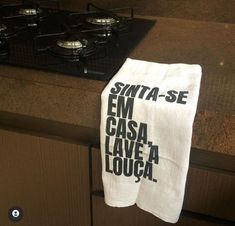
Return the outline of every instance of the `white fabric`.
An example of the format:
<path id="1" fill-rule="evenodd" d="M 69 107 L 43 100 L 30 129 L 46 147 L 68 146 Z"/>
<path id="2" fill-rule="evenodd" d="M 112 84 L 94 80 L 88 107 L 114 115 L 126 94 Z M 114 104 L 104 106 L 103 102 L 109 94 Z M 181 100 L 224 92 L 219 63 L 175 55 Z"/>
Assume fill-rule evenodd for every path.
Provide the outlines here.
<path id="1" fill-rule="evenodd" d="M 127 59 L 122 67 L 105 88 L 102 93 L 100 136 L 102 163 L 102 175 L 106 204 L 115 207 L 124 207 L 136 204 L 142 209 L 149 212 L 167 222 L 173 223 L 177 222 L 182 208 L 186 179 L 188 168 L 191 143 L 192 127 L 198 99 L 201 75 L 201 67 L 198 65 L 176 64 L 162 64 L 131 59 Z"/>

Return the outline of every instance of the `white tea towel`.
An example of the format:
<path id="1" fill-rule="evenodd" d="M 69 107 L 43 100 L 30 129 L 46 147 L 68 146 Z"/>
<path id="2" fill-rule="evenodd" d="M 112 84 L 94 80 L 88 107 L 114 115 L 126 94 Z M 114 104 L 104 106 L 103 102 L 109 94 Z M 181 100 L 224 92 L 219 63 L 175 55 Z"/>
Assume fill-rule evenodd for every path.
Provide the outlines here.
<path id="1" fill-rule="evenodd" d="M 182 208 L 191 145 L 192 127 L 198 99 L 201 75 L 201 67 L 198 65 L 176 64 L 162 64 L 131 59 L 127 59 L 122 67 L 105 88 L 102 94 L 100 137 L 102 160 L 102 178 L 104 187 L 105 201 L 108 205 L 115 207 L 123 207 L 136 204 L 142 209 L 151 213 L 165 221 L 173 223 L 177 222 Z"/>

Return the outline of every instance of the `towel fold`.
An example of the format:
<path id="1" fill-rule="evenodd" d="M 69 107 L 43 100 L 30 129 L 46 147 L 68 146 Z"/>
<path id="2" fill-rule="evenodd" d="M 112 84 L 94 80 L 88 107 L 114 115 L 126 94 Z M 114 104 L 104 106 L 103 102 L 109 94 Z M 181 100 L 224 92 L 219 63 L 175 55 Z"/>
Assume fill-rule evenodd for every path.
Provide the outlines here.
<path id="1" fill-rule="evenodd" d="M 102 92 L 101 101 L 101 113 L 100 138 L 102 161 L 102 178 L 104 187 L 105 199 L 106 204 L 115 207 L 123 207 L 137 204 L 140 208 L 153 214 L 163 220 L 167 222 L 173 223 L 177 222 L 182 208 L 191 145 L 192 127 L 197 105 L 201 76 L 201 67 L 198 65 L 176 64 L 162 64 L 131 59 L 127 59 L 119 71 L 112 79 Z"/>

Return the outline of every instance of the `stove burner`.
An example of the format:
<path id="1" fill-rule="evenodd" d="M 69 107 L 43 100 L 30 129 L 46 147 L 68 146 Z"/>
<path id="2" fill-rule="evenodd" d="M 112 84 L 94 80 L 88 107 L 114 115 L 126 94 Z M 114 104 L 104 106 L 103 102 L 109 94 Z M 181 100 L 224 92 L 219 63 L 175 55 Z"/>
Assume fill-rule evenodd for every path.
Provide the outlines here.
<path id="1" fill-rule="evenodd" d="M 40 5 L 36 3 L 32 2 L 28 2 L 24 1 L 23 3 L 17 4 L 8 4 L 1 6 L 0 7 L 0 11 L 1 19 L 5 20 L 8 24 L 12 25 L 10 27 L 14 28 L 17 30 L 23 30 L 28 28 L 29 27 L 38 27 L 38 25 L 48 17 L 52 16 L 57 10 L 55 9 L 51 10 L 46 8 L 40 8 Z"/>
<path id="2" fill-rule="evenodd" d="M 16 35 L 16 33 L 14 29 L 10 26 L 7 24 L 7 25 L 1 22 L 0 23 L 0 39 L 8 39 Z"/>
<path id="3" fill-rule="evenodd" d="M 118 70 L 129 54 L 154 23 L 153 21 L 142 19 L 133 18 L 133 8 L 122 8 L 106 10 L 97 7 L 91 4 L 88 4 L 87 10 L 73 12 L 54 7 L 50 7 L 50 2 L 59 2 L 59 0 L 17 0 L 18 3 L 0 4 L 0 65 L 13 65 L 55 72 L 64 74 L 101 80 L 109 80 Z"/>
<path id="4" fill-rule="evenodd" d="M 9 52 L 9 48 L 8 43 L 4 40 L 0 39 L 0 60 L 2 60 L 7 57 L 7 56 Z"/>
<path id="5" fill-rule="evenodd" d="M 82 41 L 76 40 L 72 41 L 64 40 L 58 40 L 57 43 L 57 45 L 63 48 L 68 49 L 80 49 L 86 47 L 86 45 L 88 42 L 87 40 L 83 40 L 84 43 L 80 42 Z"/>
<path id="6" fill-rule="evenodd" d="M 19 14 L 21 15 L 28 16 L 34 16 L 38 15 L 41 11 L 37 9 L 31 8 L 23 8 L 19 10 Z"/>
<path id="7" fill-rule="evenodd" d="M 111 17 L 89 17 L 85 20 L 89 23 L 96 25 L 106 26 L 109 25 L 113 25 L 119 22 L 119 21 Z"/>
<path id="8" fill-rule="evenodd" d="M 78 61 L 82 58 L 85 58 L 95 53 L 97 49 L 96 43 L 93 41 L 86 38 L 86 35 L 80 34 L 67 34 L 64 38 L 62 37 L 54 41 L 54 42 L 48 49 L 48 50 L 51 54 L 63 59 L 67 61 Z"/>
<path id="9" fill-rule="evenodd" d="M 7 30 L 7 26 L 4 24 L 0 24 L 0 32 L 6 31 Z"/>
<path id="10" fill-rule="evenodd" d="M 110 15 L 101 13 L 94 13 L 93 15 L 89 15 L 89 16 L 85 18 L 85 26 L 84 30 L 86 30 L 86 29 L 91 32 L 91 36 L 92 35 L 99 38 L 104 38 L 106 39 L 113 35 L 114 33 L 117 29 L 120 24 L 121 18 L 120 18 L 116 16 L 114 17 Z"/>

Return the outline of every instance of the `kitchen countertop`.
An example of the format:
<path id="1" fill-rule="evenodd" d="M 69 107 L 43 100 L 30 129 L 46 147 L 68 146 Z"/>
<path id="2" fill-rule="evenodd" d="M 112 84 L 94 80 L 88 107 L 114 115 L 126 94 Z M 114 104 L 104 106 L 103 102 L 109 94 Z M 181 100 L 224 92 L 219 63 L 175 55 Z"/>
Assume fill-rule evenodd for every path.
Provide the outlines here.
<path id="1" fill-rule="evenodd" d="M 203 71 L 198 107 L 193 130 L 192 148 L 210 153 L 227 155 L 234 160 L 235 154 L 235 94 L 235 62 L 235 24 L 194 21 L 168 18 L 147 17 L 158 20 L 156 24 L 131 54 L 130 57 L 138 59 L 163 63 L 178 63 L 201 64 Z M 0 65 L 0 124 L 12 127 L 17 127 L 47 134 L 66 137 L 70 139 L 82 140 L 91 144 L 99 142 L 100 95 L 106 83 L 101 81 L 97 81 L 22 68 Z"/>

